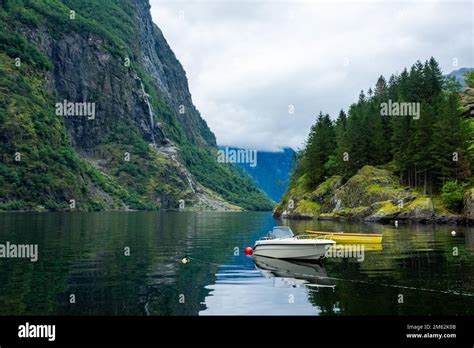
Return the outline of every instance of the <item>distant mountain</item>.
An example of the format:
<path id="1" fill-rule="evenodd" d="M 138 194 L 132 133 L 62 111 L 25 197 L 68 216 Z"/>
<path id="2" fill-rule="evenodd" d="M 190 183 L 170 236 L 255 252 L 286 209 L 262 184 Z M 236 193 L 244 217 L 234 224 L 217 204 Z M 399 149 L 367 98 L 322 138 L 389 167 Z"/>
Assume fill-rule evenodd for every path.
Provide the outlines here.
<path id="1" fill-rule="evenodd" d="M 273 152 L 257 151 L 257 159 L 256 163 L 235 163 L 253 178 L 259 188 L 265 192 L 270 198 L 276 202 L 278 202 L 286 191 L 288 186 L 289 176 L 291 170 L 292 170 L 295 151 L 290 148 L 285 148 L 279 152 Z M 237 147 L 219 146 L 220 150 L 225 151 L 226 147 L 230 151 L 235 150 L 233 151 L 244 150 Z"/>
<path id="2" fill-rule="evenodd" d="M 464 74 L 467 72 L 474 70 L 474 68 L 468 68 L 464 67 L 453 71 L 446 76 L 454 76 L 456 79 L 461 85 L 463 89 L 466 88 L 467 88 L 467 86 L 464 80 Z"/>

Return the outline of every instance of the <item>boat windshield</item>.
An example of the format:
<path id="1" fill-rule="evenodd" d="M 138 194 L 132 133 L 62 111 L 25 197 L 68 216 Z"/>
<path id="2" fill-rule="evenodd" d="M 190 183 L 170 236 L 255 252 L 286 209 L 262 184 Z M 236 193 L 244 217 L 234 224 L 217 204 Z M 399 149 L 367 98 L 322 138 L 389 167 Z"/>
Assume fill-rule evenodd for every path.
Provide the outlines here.
<path id="1" fill-rule="evenodd" d="M 290 238 L 294 236 L 293 232 L 292 231 L 289 227 L 285 226 L 275 226 L 271 232 L 269 232 L 269 236 L 272 240 L 273 239 Z"/>

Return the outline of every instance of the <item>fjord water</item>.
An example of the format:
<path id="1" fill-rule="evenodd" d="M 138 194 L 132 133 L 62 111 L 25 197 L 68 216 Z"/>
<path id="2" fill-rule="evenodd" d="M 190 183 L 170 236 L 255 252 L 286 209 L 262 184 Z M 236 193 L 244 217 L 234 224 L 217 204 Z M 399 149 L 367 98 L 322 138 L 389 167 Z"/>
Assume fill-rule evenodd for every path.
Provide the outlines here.
<path id="1" fill-rule="evenodd" d="M 303 233 L 308 228 L 330 231 L 377 232 L 384 234 L 383 247 L 366 251 L 362 263 L 355 258 L 326 259 L 320 264 L 305 264 L 274 260 L 256 260 L 263 269 L 257 268 L 253 258 L 244 256 L 244 248 L 268 232 L 274 225 L 281 224 L 267 212 L 99 212 L 95 213 L 0 213 L 0 243 L 38 244 L 39 258 L 36 263 L 26 259 L 0 259 L 0 315 L 54 315 L 211 315 L 215 314 L 368 315 L 474 314 L 474 228 L 440 225 L 401 225 L 397 228 L 387 225 L 321 221 L 292 221 L 288 223 L 295 232 Z M 76 303 L 71 303 L 72 293 Z M 182 263 L 184 257 L 190 262 Z"/>

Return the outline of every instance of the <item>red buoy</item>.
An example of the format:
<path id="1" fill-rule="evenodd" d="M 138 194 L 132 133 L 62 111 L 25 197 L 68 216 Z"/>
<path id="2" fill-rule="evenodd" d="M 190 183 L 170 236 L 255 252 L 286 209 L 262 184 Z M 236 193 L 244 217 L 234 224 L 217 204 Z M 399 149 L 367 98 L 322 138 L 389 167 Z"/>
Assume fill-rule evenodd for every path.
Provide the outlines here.
<path id="1" fill-rule="evenodd" d="M 245 255 L 248 256 L 252 256 L 253 252 L 253 249 L 250 247 L 246 247 L 245 250 Z"/>

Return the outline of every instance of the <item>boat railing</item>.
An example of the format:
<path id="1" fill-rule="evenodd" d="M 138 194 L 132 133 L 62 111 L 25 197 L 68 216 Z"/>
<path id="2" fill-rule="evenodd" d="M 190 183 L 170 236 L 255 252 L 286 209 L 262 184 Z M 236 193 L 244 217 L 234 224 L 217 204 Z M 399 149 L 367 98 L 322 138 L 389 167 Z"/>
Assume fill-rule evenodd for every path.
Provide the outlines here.
<path id="1" fill-rule="evenodd" d="M 313 234 L 302 234 L 300 235 L 299 235 L 294 236 L 298 239 L 329 239 L 333 236 L 331 235 L 316 236 Z"/>
<path id="2" fill-rule="evenodd" d="M 296 236 L 291 236 L 280 238 L 274 238 L 267 236 L 263 236 L 265 237 L 261 237 L 260 240 L 268 240 L 281 239 L 279 240 L 284 239 L 288 239 L 293 238 Z"/>
<path id="3" fill-rule="evenodd" d="M 332 239 L 330 238 L 334 235 L 323 235 L 305 234 L 299 234 L 297 235 L 280 238 L 277 239 L 289 239 L 293 238 L 300 239 L 322 239 L 326 240 L 327 239 Z M 260 240 L 272 240 L 275 239 L 269 236 L 263 236 L 265 237 L 261 237 Z"/>

